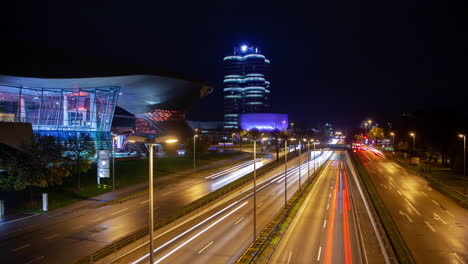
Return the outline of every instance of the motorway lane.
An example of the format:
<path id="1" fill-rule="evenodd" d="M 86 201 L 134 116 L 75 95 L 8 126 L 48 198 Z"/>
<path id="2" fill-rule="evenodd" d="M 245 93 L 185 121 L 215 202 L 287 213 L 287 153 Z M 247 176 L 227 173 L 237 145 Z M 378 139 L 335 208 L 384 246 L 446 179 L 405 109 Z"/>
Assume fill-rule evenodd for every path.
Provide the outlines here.
<path id="1" fill-rule="evenodd" d="M 156 263 L 229 263 L 235 261 L 251 242 L 253 238 L 253 201 L 251 189 L 241 193 L 236 197 L 224 203 L 217 208 L 205 214 L 201 215 L 195 220 L 156 239 L 156 244 L 165 246 L 156 249 Z M 284 204 L 284 173 L 283 168 L 277 168 L 264 176 L 258 185 L 257 200 L 257 232 L 260 232 Z M 298 158 L 288 162 L 288 197 L 292 196 L 299 186 Z M 142 248 L 130 256 L 115 263 L 148 263 L 147 248 Z M 302 184 L 306 178 L 307 164 L 305 161 L 302 166 Z M 307 154 L 302 156 L 304 161 Z"/>
<path id="2" fill-rule="evenodd" d="M 307 196 L 302 206 L 269 261 L 269 263 L 363 263 L 361 255 L 359 239 L 356 230 L 356 222 L 352 211 L 351 198 L 348 186 L 349 180 L 345 169 L 343 155 L 335 153 L 332 157 L 330 163 L 316 181 Z"/>
<path id="3" fill-rule="evenodd" d="M 91 207 L 81 208 L 68 211 L 54 212 L 40 215 L 19 221 L 4 223 L 0 225 L 0 253 L 2 257 L 2 263 L 26 263 L 32 261 L 36 263 L 67 263 L 81 256 L 91 253 L 117 239 L 142 227 L 147 225 L 148 203 L 146 193 L 121 203 L 99 208 Z M 155 218 L 166 215 L 223 186 L 249 172 L 247 168 L 252 167 L 252 161 L 245 161 L 235 172 L 229 171 L 224 174 L 219 174 L 216 179 L 206 178 L 206 174 L 184 180 L 171 186 L 155 191 Z M 263 159 L 259 162 L 266 163 L 272 161 Z M 230 179 L 219 184 L 219 182 L 226 178 Z M 231 176 L 235 173 L 235 177 Z"/>
<path id="4" fill-rule="evenodd" d="M 358 155 L 366 168 L 375 186 L 417 263 L 468 263 L 468 254 L 467 250 L 468 240 L 468 217 L 467 210 L 461 207 L 452 200 L 436 190 L 432 189 L 429 183 L 424 179 L 403 168 L 383 155 L 372 151 L 357 151 Z"/>

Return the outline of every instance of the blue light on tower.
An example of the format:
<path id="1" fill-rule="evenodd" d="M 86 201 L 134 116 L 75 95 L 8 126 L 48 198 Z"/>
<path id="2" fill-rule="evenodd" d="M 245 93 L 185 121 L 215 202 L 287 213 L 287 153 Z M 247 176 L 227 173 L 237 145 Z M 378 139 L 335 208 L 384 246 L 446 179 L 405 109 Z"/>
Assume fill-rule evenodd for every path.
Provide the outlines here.
<path id="1" fill-rule="evenodd" d="M 242 45 L 241 47 L 241 51 L 244 52 L 246 52 L 248 48 L 247 45 Z"/>

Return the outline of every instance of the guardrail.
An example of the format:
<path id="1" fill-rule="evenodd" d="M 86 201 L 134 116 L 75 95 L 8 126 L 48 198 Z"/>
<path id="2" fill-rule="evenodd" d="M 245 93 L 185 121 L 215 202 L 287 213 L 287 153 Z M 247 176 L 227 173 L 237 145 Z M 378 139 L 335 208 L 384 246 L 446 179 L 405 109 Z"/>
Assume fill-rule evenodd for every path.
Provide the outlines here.
<path id="1" fill-rule="evenodd" d="M 398 229 L 392 219 L 390 214 L 377 191 L 368 174 L 362 163 L 356 155 L 356 154 L 350 151 L 351 160 L 360 175 L 368 194 L 375 209 L 386 234 L 388 238 L 396 256 L 399 263 L 408 263 L 412 264 L 416 262 L 415 261 L 410 251 L 402 237 Z"/>
<path id="2" fill-rule="evenodd" d="M 186 215 L 215 200 L 233 191 L 247 183 L 253 179 L 253 171 L 243 177 L 238 179 L 231 183 L 193 202 L 181 209 L 165 217 L 158 219 L 154 222 L 154 231 Z M 139 239 L 144 237 L 149 234 L 148 230 L 148 226 L 146 226 L 126 236 L 115 241 L 101 249 L 87 256 L 81 258 L 74 262 L 76 264 L 83 264 L 92 263 L 105 257 L 134 242 Z M 284 164 L 284 159 L 280 159 L 269 163 L 257 169 L 257 178 L 270 170 L 275 168 Z M 292 152 L 288 154 L 288 160 L 298 156 L 298 152 Z"/>
<path id="3" fill-rule="evenodd" d="M 266 263 L 269 259 L 276 248 L 276 247 L 283 236 L 292 220 L 305 199 L 305 197 L 310 190 L 316 178 L 316 176 L 320 174 L 325 166 L 325 161 L 314 173 L 304 188 L 297 190 L 294 194 L 288 201 L 286 207 L 282 207 L 280 211 L 275 216 L 268 224 L 263 231 L 259 234 L 254 242 L 250 244 L 250 245 L 239 258 L 236 262 L 236 264 L 254 263 Z M 275 235 L 275 242 L 273 242 L 273 238 Z M 277 235 L 280 238 L 276 239 Z"/>

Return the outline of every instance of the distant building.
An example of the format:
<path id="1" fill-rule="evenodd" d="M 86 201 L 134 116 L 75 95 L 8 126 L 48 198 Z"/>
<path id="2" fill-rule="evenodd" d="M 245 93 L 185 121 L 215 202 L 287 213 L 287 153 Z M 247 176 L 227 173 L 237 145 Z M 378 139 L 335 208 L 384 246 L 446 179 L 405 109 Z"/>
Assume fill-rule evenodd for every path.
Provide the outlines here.
<path id="1" fill-rule="evenodd" d="M 330 136 L 334 135 L 333 134 L 333 128 L 331 124 L 329 123 L 325 123 L 323 127 L 323 129 L 324 133 Z"/>
<path id="2" fill-rule="evenodd" d="M 224 82 L 224 130 L 239 130 L 239 122 L 240 114 L 249 113 L 267 113 L 270 109 L 270 84 L 268 75 L 270 62 L 261 52 L 257 47 L 247 45 L 243 45 L 238 48 L 234 48 L 233 55 L 224 57 L 224 66 L 225 74 L 223 84 Z"/>

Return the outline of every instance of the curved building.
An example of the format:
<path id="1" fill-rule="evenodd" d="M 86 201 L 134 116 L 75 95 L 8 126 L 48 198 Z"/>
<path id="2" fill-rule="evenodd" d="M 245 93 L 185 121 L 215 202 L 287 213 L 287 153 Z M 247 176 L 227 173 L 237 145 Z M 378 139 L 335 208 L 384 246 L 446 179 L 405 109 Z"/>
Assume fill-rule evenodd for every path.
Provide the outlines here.
<path id="1" fill-rule="evenodd" d="M 225 74 L 223 83 L 224 87 L 224 128 L 227 130 L 236 130 L 240 128 L 239 123 L 239 115 L 245 113 L 262 113 L 269 112 L 270 108 L 270 98 L 269 66 L 270 62 L 261 52 L 257 47 L 251 46 L 243 45 L 238 48 L 234 48 L 233 55 L 224 57 L 224 66 Z"/>

